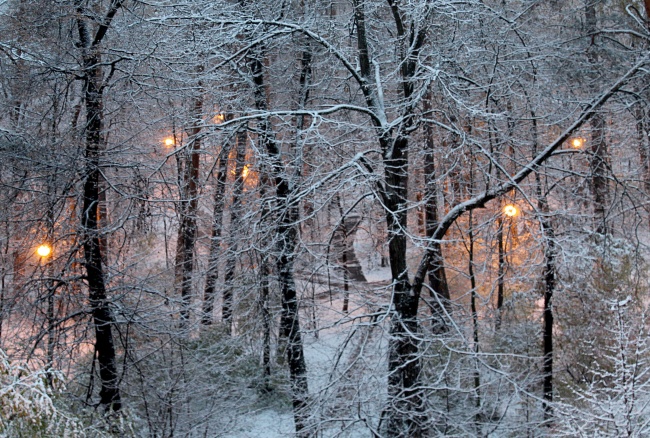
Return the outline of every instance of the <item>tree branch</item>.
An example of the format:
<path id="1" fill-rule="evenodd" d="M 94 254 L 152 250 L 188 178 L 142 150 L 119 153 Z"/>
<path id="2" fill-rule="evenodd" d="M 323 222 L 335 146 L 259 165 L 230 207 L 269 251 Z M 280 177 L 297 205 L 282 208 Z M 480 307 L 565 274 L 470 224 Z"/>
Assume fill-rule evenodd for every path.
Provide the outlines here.
<path id="1" fill-rule="evenodd" d="M 649 61 L 650 55 L 646 55 L 615 83 L 597 98 L 586 108 L 582 112 L 575 122 L 541 152 L 537 155 L 508 181 L 493 188 L 478 196 L 457 205 L 448 212 L 442 219 L 431 237 L 427 247 L 431 247 L 431 242 L 442 240 L 449 228 L 464 212 L 483 207 L 490 201 L 510 191 L 544 163 L 569 137 L 585 123 L 617 92 Z M 430 254 L 428 250 L 420 261 L 413 283 L 413 287 L 416 294 L 420 292 L 428 269 Z"/>

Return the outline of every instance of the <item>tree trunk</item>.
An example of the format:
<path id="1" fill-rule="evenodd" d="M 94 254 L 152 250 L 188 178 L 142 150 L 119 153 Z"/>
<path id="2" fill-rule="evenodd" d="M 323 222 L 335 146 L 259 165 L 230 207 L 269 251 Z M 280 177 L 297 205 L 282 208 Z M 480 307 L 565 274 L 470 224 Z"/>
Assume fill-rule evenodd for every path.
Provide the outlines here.
<path id="1" fill-rule="evenodd" d="M 501 327 L 504 298 L 505 266 L 505 254 L 503 234 L 503 218 L 499 217 L 497 220 L 497 234 L 498 256 L 497 291 L 496 317 L 495 328 L 498 331 Z"/>
<path id="2" fill-rule="evenodd" d="M 271 269 L 265 254 L 261 254 L 262 259 L 260 265 L 260 274 L 261 278 L 260 291 L 260 312 L 262 316 L 263 334 L 263 343 L 262 362 L 264 377 L 263 390 L 268 393 L 271 389 L 270 385 L 271 367 L 271 341 L 272 317 L 269 308 L 269 278 L 271 274 Z"/>
<path id="3" fill-rule="evenodd" d="M 545 259 L 544 271 L 543 314 L 543 365 L 542 369 L 543 373 L 542 387 L 544 416 L 545 420 L 551 419 L 553 415 L 552 405 L 553 401 L 553 332 L 554 318 L 552 302 L 556 281 L 556 251 L 555 232 L 549 214 L 548 200 L 542 188 L 540 173 L 536 171 L 535 176 L 537 197 L 538 201 L 537 206 L 540 213 L 540 220 L 544 241 L 546 245 L 544 253 Z M 535 112 L 531 110 L 531 116 L 533 131 L 533 154 L 537 154 L 538 138 L 537 118 Z"/>
<path id="4" fill-rule="evenodd" d="M 609 197 L 609 187 L 607 177 L 607 164 L 609 157 L 608 149 L 605 136 L 605 120 L 603 115 L 599 112 L 595 112 L 590 122 L 591 130 L 591 158 L 590 162 L 591 180 L 591 189 L 593 198 L 595 219 L 594 220 L 596 232 L 600 234 L 607 234 L 608 228 L 606 220 Z M 587 52 L 588 61 L 593 70 L 598 69 L 598 49 L 595 44 L 595 34 L 597 30 L 597 19 L 595 5 L 599 0 L 585 0 L 585 8 L 586 30 L 591 39 L 591 44 Z M 591 86 L 592 91 L 596 91 L 594 83 Z"/>
<path id="5" fill-rule="evenodd" d="M 650 157 L 648 151 L 650 145 L 646 144 L 646 129 L 645 124 L 646 116 L 643 109 L 643 102 L 640 101 L 635 104 L 634 114 L 636 121 L 636 125 L 638 148 L 639 156 L 641 164 L 641 174 L 639 179 L 643 182 L 643 190 L 648 194 L 650 194 Z"/>
<path id="6" fill-rule="evenodd" d="M 384 158 L 385 167 L 386 193 L 385 202 L 389 238 L 389 258 L 393 283 L 393 310 L 389 346 L 389 374 L 388 378 L 389 406 L 387 429 L 387 436 L 418 436 L 422 434 L 426 415 L 424 411 L 424 398 L 418 383 L 421 369 L 417 336 L 419 325 L 417 317 L 419 300 L 419 293 L 415 293 L 408 280 L 408 268 L 406 264 L 407 237 L 405 232 L 407 224 L 406 212 L 408 173 L 407 142 L 405 138 L 399 138 L 394 141 L 390 158 Z M 385 140 L 383 150 L 389 150 Z"/>
<path id="7" fill-rule="evenodd" d="M 269 392 L 273 389 L 270 384 L 271 368 L 271 338 L 273 317 L 269 309 L 270 290 L 269 279 L 272 273 L 271 265 L 269 261 L 270 255 L 268 251 L 261 249 L 257 251 L 260 262 L 259 273 L 260 277 L 259 308 L 262 319 L 262 340 L 263 344 L 262 349 L 262 362 L 264 379 L 262 387 L 263 391 Z M 264 168 L 259 169 L 259 197 L 262 203 L 260 218 L 261 222 L 265 225 L 270 226 L 271 221 L 269 215 L 270 211 L 269 204 L 266 200 L 266 188 L 272 186 L 268 174 Z"/>
<path id="8" fill-rule="evenodd" d="M 179 241 L 177 245 L 177 261 L 180 272 L 177 278 L 176 290 L 180 290 L 181 299 L 180 324 L 181 329 L 186 329 L 189 323 L 192 294 L 192 281 L 194 262 L 194 250 L 197 234 L 197 218 L 199 175 L 201 140 L 200 134 L 201 129 L 203 106 L 203 98 L 201 90 L 197 90 L 198 95 L 192 99 L 192 125 L 188 131 L 189 142 L 181 188 L 181 199 L 179 235 Z M 202 71 L 202 67 L 197 67 L 198 72 Z"/>
<path id="9" fill-rule="evenodd" d="M 475 405 L 478 410 L 475 419 L 476 426 L 478 435 L 480 436 L 480 406 L 481 408 L 480 376 L 478 366 L 479 340 L 479 335 L 478 316 L 476 302 L 477 298 L 476 281 L 476 277 L 474 271 L 474 243 L 473 218 L 473 213 L 471 210 L 468 215 L 468 236 L 469 240 L 468 257 L 468 272 L 470 280 L 471 293 L 470 298 L 470 308 L 472 316 L 473 334 L 473 351 L 476 356 L 477 367 L 474 371 L 474 377 Z"/>
<path id="10" fill-rule="evenodd" d="M 555 257 L 556 253 L 555 244 L 555 234 L 550 219 L 544 217 L 542 220 L 542 229 L 544 233 L 546 243 L 545 256 L 544 279 L 544 297 L 543 320 L 543 392 L 545 419 L 552 417 L 553 387 L 553 329 L 554 319 L 552 301 L 555 288 L 555 274 L 556 270 L 555 265 Z M 544 213 L 549 211 L 544 198 L 541 202 L 546 211 L 540 210 Z"/>
<path id="11" fill-rule="evenodd" d="M 396 132 L 388 131 L 379 118 L 373 118 L 382 154 L 384 169 L 384 179 L 380 192 L 385 211 L 388 234 L 389 257 L 393 287 L 388 369 L 388 405 L 382 417 L 387 419 L 386 436 L 421 436 L 424 432 L 427 419 L 424 407 L 425 398 L 418 384 L 421 370 L 417 334 L 419 330 L 418 309 L 421 287 L 412 287 L 409 281 L 406 259 L 407 239 L 407 205 L 409 132 L 413 125 L 414 109 L 406 105 L 401 115 L 402 122 Z M 400 43 L 399 47 L 401 84 L 401 97 L 408 103 L 413 98 L 414 80 L 419 52 L 424 44 L 426 33 L 425 28 L 409 29 L 403 21 L 403 12 L 397 2 L 389 0 L 390 6 Z M 366 99 L 369 109 L 383 113 L 383 98 L 374 88 L 380 85 L 375 82 L 366 34 L 364 1 L 354 0 L 354 11 L 357 28 L 357 50 L 361 89 Z"/>
<path id="12" fill-rule="evenodd" d="M 236 174 L 233 190 L 233 195 L 230 210 L 230 222 L 231 230 L 229 254 L 227 258 L 226 263 L 224 280 L 225 284 L 222 306 L 222 319 L 228 333 L 232 335 L 233 295 L 234 291 L 233 282 L 238 254 L 238 242 L 237 229 L 234 227 L 239 226 L 241 205 L 241 195 L 243 190 L 244 180 L 247 132 L 244 128 L 237 132 L 236 147 L 236 153 L 234 173 Z"/>
<path id="13" fill-rule="evenodd" d="M 213 313 L 216 290 L 216 285 L 219 274 L 219 268 L 218 264 L 221 245 L 221 240 L 223 224 L 223 212 L 224 208 L 229 148 L 224 145 L 219 156 L 219 160 L 214 199 L 212 228 L 208 266 L 204 295 L 201 324 L 208 325 L 212 324 L 213 318 Z"/>
<path id="14" fill-rule="evenodd" d="M 101 55 L 98 48 L 113 18 L 121 6 L 121 1 L 114 1 L 93 38 L 84 19 L 86 14 L 78 1 L 77 25 L 79 36 L 79 45 L 83 53 L 83 81 L 86 116 L 85 141 L 86 174 L 83 189 L 83 208 L 81 216 L 81 224 L 83 232 L 84 262 L 89 290 L 89 300 L 96 336 L 95 349 L 98 362 L 101 385 L 99 402 L 106 410 L 119 411 L 121 407 L 121 399 L 119 390 L 115 348 L 112 335 L 112 327 L 115 322 L 109 307 L 106 291 L 105 278 L 100 247 L 101 238 L 98 226 L 98 204 L 100 199 L 99 188 L 100 172 L 99 168 L 103 145 L 103 84 Z"/>
<path id="15" fill-rule="evenodd" d="M 445 321 L 445 307 L 449 304 L 450 296 L 444 265 L 444 260 L 440 243 L 434 240 L 427 248 L 430 253 L 428 271 L 430 294 L 433 299 L 431 311 L 437 331 L 442 332 L 447 330 L 447 325 Z M 434 156 L 434 130 L 432 124 L 428 123 L 425 126 L 425 150 L 424 161 L 425 183 L 425 228 L 427 237 L 431 238 L 438 225 L 437 183 L 436 178 Z M 429 114 L 431 110 L 431 91 L 423 100 L 423 107 L 425 114 Z"/>
<path id="16" fill-rule="evenodd" d="M 260 140 L 269 155 L 271 175 L 274 181 L 279 215 L 276 232 L 278 257 L 277 261 L 278 277 L 282 302 L 282 311 L 280 321 L 280 337 L 287 339 L 286 356 L 290 374 L 295 427 L 297 436 L 302 437 L 308 436 L 307 427 L 307 419 L 308 385 L 306 373 L 306 366 L 300 329 L 297 294 L 293 270 L 297 237 L 298 203 L 291 200 L 291 183 L 296 181 L 289 181 L 281 159 L 281 152 L 275 140 L 269 118 L 261 119 L 258 125 Z M 257 49 L 249 61 L 249 66 L 253 79 L 256 110 L 267 112 L 267 106 L 263 68 L 263 49 Z"/>

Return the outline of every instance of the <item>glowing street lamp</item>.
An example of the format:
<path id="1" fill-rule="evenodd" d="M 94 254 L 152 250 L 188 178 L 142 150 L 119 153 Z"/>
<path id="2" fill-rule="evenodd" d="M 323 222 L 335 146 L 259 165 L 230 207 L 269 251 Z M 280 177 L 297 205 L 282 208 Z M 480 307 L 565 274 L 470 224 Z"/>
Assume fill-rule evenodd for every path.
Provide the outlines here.
<path id="1" fill-rule="evenodd" d="M 576 149 L 580 149 L 583 147 L 584 143 L 584 139 L 579 137 L 575 137 L 577 138 L 573 138 L 570 143 L 573 148 Z"/>
<path id="2" fill-rule="evenodd" d="M 511 204 L 507 204 L 509 205 L 504 206 L 503 211 L 504 214 L 509 217 L 513 217 L 517 215 L 518 214 L 518 210 L 517 207 Z"/>
<path id="3" fill-rule="evenodd" d="M 164 139 L 163 142 L 165 146 L 170 147 L 174 146 L 175 142 L 173 138 L 172 137 L 168 137 Z"/>
<path id="4" fill-rule="evenodd" d="M 43 244 L 38 247 L 36 251 L 37 255 L 43 258 L 47 257 L 51 254 L 52 250 L 52 249 L 48 244 Z"/>

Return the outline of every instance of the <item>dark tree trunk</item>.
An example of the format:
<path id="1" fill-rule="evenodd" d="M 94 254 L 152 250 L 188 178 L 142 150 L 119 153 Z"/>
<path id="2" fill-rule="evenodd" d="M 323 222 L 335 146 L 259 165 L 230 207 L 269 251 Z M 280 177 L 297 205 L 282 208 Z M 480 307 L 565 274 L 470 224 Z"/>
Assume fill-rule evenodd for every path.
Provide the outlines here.
<path id="1" fill-rule="evenodd" d="M 270 391 L 271 361 L 271 341 L 272 317 L 269 308 L 269 297 L 270 293 L 269 286 L 269 278 L 271 274 L 271 270 L 266 255 L 262 255 L 260 267 L 260 311 L 262 316 L 263 334 L 263 342 L 262 363 L 264 375 L 264 389 L 266 392 Z"/>
<path id="2" fill-rule="evenodd" d="M 106 410 L 119 411 L 121 406 L 115 348 L 112 335 L 112 327 L 115 322 L 110 309 L 106 293 L 105 276 L 102 263 L 101 238 L 98 223 L 98 206 L 100 198 L 99 188 L 100 176 L 100 159 L 103 147 L 103 81 L 101 65 L 101 55 L 98 47 L 107 31 L 113 18 L 121 6 L 121 1 L 113 1 L 109 10 L 93 38 L 83 17 L 87 15 L 78 1 L 77 25 L 79 36 L 79 45 L 83 53 L 83 79 L 86 116 L 85 141 L 86 174 L 83 189 L 83 208 L 81 216 L 81 224 L 83 231 L 84 265 L 86 270 L 89 290 L 89 301 L 96 335 L 95 348 L 98 362 L 101 385 L 99 402 Z"/>
<path id="3" fill-rule="evenodd" d="M 342 312 L 347 314 L 349 309 L 349 256 L 349 244 L 348 239 L 350 231 L 346 225 L 346 219 L 341 200 L 339 195 L 337 193 L 336 201 L 341 219 L 340 220 L 340 224 L 334 232 L 336 236 L 338 230 L 339 238 L 335 241 L 339 241 L 339 247 L 336 252 L 340 251 L 340 259 L 343 269 L 343 277 L 344 287 Z"/>
<path id="4" fill-rule="evenodd" d="M 197 220 L 198 196 L 201 138 L 200 134 L 201 129 L 203 106 L 203 98 L 199 89 L 199 94 L 192 99 L 192 107 L 193 125 L 188 131 L 189 142 L 181 188 L 181 199 L 179 235 L 179 240 L 177 244 L 177 257 L 178 267 L 180 271 L 177 279 L 176 290 L 180 289 L 181 300 L 180 321 L 181 328 L 186 329 L 189 323 L 192 294 L 192 282 L 194 262 L 194 250 L 197 234 Z M 198 71 L 203 71 L 199 66 Z"/>
<path id="5" fill-rule="evenodd" d="M 476 281 L 476 277 L 474 271 L 474 241 L 473 218 L 473 212 L 469 211 L 468 224 L 469 229 L 468 234 L 469 241 L 468 256 L 468 272 L 470 280 L 471 293 L 470 298 L 470 308 L 472 316 L 473 332 L 473 351 L 477 356 L 479 352 L 479 337 L 478 316 L 476 302 L 477 298 Z M 474 372 L 474 388 L 476 401 L 475 404 L 478 410 L 481 406 L 480 379 L 478 364 Z M 478 433 L 480 430 L 480 409 L 475 416 L 475 421 Z M 476 360 L 478 363 L 478 356 Z"/>
<path id="6" fill-rule="evenodd" d="M 553 332 L 554 318 L 552 302 L 556 281 L 556 249 L 555 234 L 549 213 L 548 201 L 542 186 L 540 172 L 536 172 L 535 176 L 537 197 L 538 201 L 537 205 L 540 213 L 540 221 L 545 244 L 544 288 L 543 295 L 543 332 L 542 336 L 543 344 L 543 375 L 542 384 L 544 416 L 545 420 L 551 419 L 553 412 L 552 406 L 553 400 Z M 531 116 L 533 132 L 533 154 L 537 154 L 538 138 L 537 118 L 535 112 L 531 110 Z"/>
<path id="7" fill-rule="evenodd" d="M 269 279 L 272 273 L 272 268 L 269 260 L 270 256 L 269 251 L 259 250 L 258 255 L 260 262 L 259 274 L 260 278 L 259 308 L 262 319 L 262 327 L 263 333 L 262 362 L 264 379 L 262 391 L 269 392 L 273 389 L 270 384 L 271 368 L 271 338 L 273 317 L 269 309 L 270 290 Z M 259 174 L 259 195 L 262 205 L 260 216 L 263 224 L 267 226 L 271 226 L 270 210 L 268 201 L 266 203 L 266 189 L 271 186 L 268 174 L 264 169 L 260 169 Z"/>
<path id="8" fill-rule="evenodd" d="M 544 282 L 543 334 L 543 393 L 545 418 L 549 419 L 552 415 L 553 389 L 553 329 L 554 319 L 552 303 L 556 280 L 555 277 L 556 268 L 555 259 L 556 252 L 555 245 L 555 233 L 549 218 L 542 218 L 542 227 L 545 237 L 546 244 L 545 257 Z M 546 206 L 546 213 L 548 209 Z"/>
<path id="9" fill-rule="evenodd" d="M 415 293 L 408 280 L 408 268 L 406 262 L 406 249 L 407 237 L 405 232 L 407 219 L 406 214 L 408 171 L 407 140 L 399 137 L 392 143 L 392 156 L 384 158 L 385 168 L 386 191 L 385 195 L 386 217 L 389 235 L 389 258 L 393 283 L 393 314 L 390 332 L 389 353 L 389 407 L 387 429 L 388 436 L 418 436 L 422 434 L 426 415 L 424 411 L 424 398 L 418 383 L 421 369 L 418 343 L 416 335 L 419 331 L 418 314 L 419 293 Z M 390 146 L 385 140 L 383 150 L 387 151 Z"/>
<path id="10" fill-rule="evenodd" d="M 414 122 L 414 108 L 405 105 L 400 126 L 395 132 L 387 131 L 380 120 L 373 118 L 383 158 L 384 170 L 384 180 L 380 192 L 385 210 L 388 234 L 389 257 L 393 287 L 388 370 L 388 405 L 382 417 L 386 419 L 386 436 L 421 436 L 425 430 L 427 419 L 424 407 L 425 397 L 418 384 L 421 370 L 418 341 L 415 335 L 419 331 L 418 310 L 421 286 L 412 287 L 409 281 L 406 259 L 407 239 L 407 204 L 409 132 Z M 426 33 L 425 28 L 409 28 L 403 20 L 404 16 L 399 3 L 388 0 L 391 10 L 400 44 L 399 50 L 402 99 L 406 102 L 413 100 L 414 80 L 419 52 L 423 46 Z M 383 103 L 374 88 L 380 84 L 375 84 L 366 34 L 364 1 L 354 0 L 354 11 L 357 28 L 357 49 L 361 89 L 370 109 L 383 113 Z"/>
<path id="11" fill-rule="evenodd" d="M 277 259 L 278 277 L 282 302 L 282 311 L 280 321 L 280 337 L 287 339 L 286 355 L 292 389 L 292 400 L 296 433 L 300 437 L 307 436 L 307 419 L 308 385 L 306 373 L 306 366 L 300 329 L 297 294 L 293 271 L 297 238 L 298 203 L 290 198 L 293 181 L 289 181 L 281 159 L 281 152 L 273 134 L 270 120 L 266 118 L 259 121 L 260 142 L 265 148 L 269 156 L 271 177 L 275 184 L 275 193 L 277 201 L 278 221 L 276 232 L 278 254 Z M 249 65 L 254 85 L 254 94 L 256 109 L 262 112 L 267 112 L 266 89 L 263 68 L 263 48 L 252 54 Z"/>
<path id="12" fill-rule="evenodd" d="M 499 217 L 497 220 L 497 234 L 498 256 L 497 291 L 496 317 L 495 328 L 498 331 L 501 327 L 504 298 L 505 276 L 505 253 L 503 233 L 503 218 Z"/>
<path id="13" fill-rule="evenodd" d="M 605 129 L 606 125 L 604 117 L 600 112 L 595 112 L 590 122 L 591 130 L 591 158 L 590 162 L 591 180 L 591 188 L 593 199 L 593 205 L 595 217 L 594 222 L 596 232 L 600 234 L 608 234 L 608 229 L 606 220 L 609 200 L 609 187 L 607 178 L 608 174 L 607 167 L 609 156 L 605 135 Z M 585 0 L 585 9 L 586 31 L 591 40 L 591 44 L 587 52 L 588 62 L 595 71 L 598 67 L 598 49 L 595 44 L 597 27 L 597 18 L 595 4 L 600 0 Z M 596 92 L 595 83 L 592 82 L 591 89 Z"/>

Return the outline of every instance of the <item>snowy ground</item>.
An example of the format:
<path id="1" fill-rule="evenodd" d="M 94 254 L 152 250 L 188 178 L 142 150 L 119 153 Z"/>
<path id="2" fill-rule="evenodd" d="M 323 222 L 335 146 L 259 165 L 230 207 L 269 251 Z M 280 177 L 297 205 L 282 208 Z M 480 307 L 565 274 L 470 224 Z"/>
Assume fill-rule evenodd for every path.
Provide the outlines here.
<path id="1" fill-rule="evenodd" d="M 356 325 L 360 327 L 368 323 L 370 317 L 363 317 L 370 311 L 376 311 L 379 306 L 388 304 L 389 296 L 385 292 L 385 285 L 389 284 L 391 277 L 390 267 L 378 267 L 378 260 L 371 260 L 368 255 L 374 247 L 365 234 L 361 232 L 356 235 L 355 249 L 368 283 L 350 283 L 350 301 L 348 314 L 342 313 L 343 301 L 342 292 L 336 290 L 331 294 L 327 284 L 307 284 L 298 280 L 298 286 L 306 296 L 314 295 L 318 324 L 316 337 L 313 328 L 309 326 L 311 310 L 305 305 L 309 300 L 304 300 L 301 315 L 301 326 L 304 332 L 303 336 L 305 357 L 307 362 L 309 389 L 312 394 L 320 391 L 330 382 L 329 377 L 335 362 L 339 356 L 342 345 L 346 344 L 346 349 L 343 358 L 355 349 L 355 338 L 347 344 L 346 340 Z M 259 437 L 270 438 L 291 436 L 295 431 L 292 411 L 279 412 L 271 407 L 260 411 L 247 414 L 236 431 L 229 435 L 234 438 L 255 438 Z M 368 436 L 368 429 L 355 433 L 352 429 L 342 435 L 349 437 Z M 340 279 L 332 279 L 334 286 L 339 286 Z"/>
<path id="2" fill-rule="evenodd" d="M 358 328 L 366 326 L 369 318 L 364 316 L 368 310 L 366 305 L 367 293 L 350 291 L 350 312 L 347 316 L 341 312 L 343 301 L 342 296 L 331 301 L 326 294 L 320 294 L 321 298 L 316 301 L 319 325 L 317 338 L 313 332 L 306 331 L 303 338 L 307 364 L 310 393 L 316 393 L 324 389 L 327 385 L 331 384 L 330 377 L 335 361 L 343 362 L 354 353 L 358 337 L 354 337 L 350 342 L 346 343 L 356 324 Z M 237 431 L 230 436 L 234 438 L 244 438 L 261 437 L 270 438 L 291 436 L 294 432 L 293 416 L 290 409 L 285 412 L 279 412 L 271 408 L 246 415 Z M 363 433 L 358 434 L 351 431 L 343 435 L 348 437 L 367 436 L 368 430 Z M 302 315 L 303 327 L 307 321 L 307 316 Z M 342 345 L 346 345 L 344 353 L 340 354 Z"/>

